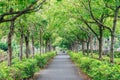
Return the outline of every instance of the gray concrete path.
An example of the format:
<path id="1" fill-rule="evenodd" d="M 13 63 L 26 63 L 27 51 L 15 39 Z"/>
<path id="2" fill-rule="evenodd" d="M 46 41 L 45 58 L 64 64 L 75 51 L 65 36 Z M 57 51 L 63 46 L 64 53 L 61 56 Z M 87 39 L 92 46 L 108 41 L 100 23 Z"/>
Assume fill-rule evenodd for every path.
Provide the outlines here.
<path id="1" fill-rule="evenodd" d="M 62 54 L 57 55 L 53 60 L 48 66 L 48 68 L 45 68 L 47 69 L 41 71 L 40 74 L 39 78 L 36 80 L 84 80 L 80 77 L 79 72 L 75 66 L 70 60 L 68 55 L 62 53 Z"/>

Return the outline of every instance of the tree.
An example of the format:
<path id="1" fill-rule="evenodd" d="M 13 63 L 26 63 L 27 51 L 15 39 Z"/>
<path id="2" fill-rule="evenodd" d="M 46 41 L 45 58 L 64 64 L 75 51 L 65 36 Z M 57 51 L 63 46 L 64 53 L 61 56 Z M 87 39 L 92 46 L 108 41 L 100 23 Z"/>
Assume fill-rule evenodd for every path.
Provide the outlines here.
<path id="1" fill-rule="evenodd" d="M 114 62 L 114 38 L 115 38 L 115 30 L 116 30 L 117 17 L 118 18 L 119 9 L 120 9 L 120 4 L 117 3 L 120 3 L 120 1 L 113 1 L 112 3 L 114 2 L 114 3 L 116 3 L 115 5 L 113 5 L 111 8 L 109 4 L 111 4 L 111 1 L 104 1 L 104 4 L 107 5 L 104 7 L 106 10 L 102 9 L 105 11 L 107 10 L 107 8 L 110 8 L 111 9 L 112 8 L 113 11 L 113 14 L 114 14 L 114 18 L 113 18 L 113 25 L 112 28 L 109 27 L 107 26 L 103 23 L 104 18 L 106 18 L 106 15 L 109 15 L 109 13 L 106 13 L 104 12 L 102 13 L 101 19 L 99 19 L 97 20 L 97 18 L 94 15 L 93 11 L 92 11 L 91 2 L 93 2 L 91 0 L 88 0 L 88 4 L 89 6 L 88 7 L 90 8 L 88 9 L 91 17 L 96 22 L 97 25 L 101 27 L 108 29 L 110 32 L 111 33 L 111 49 L 110 49 L 110 52 L 111 52 L 111 58 L 110 58 L 110 62 Z M 102 22 L 101 22 L 102 19 Z M 108 17 L 110 17 L 108 16 Z"/>
<path id="2" fill-rule="evenodd" d="M 9 10 L 9 12 L 5 12 L 4 9 L 5 8 L 11 6 L 11 5 L 12 1 L 6 1 L 6 2 L 5 4 L 3 0 L 0 2 L 4 3 L 2 5 L 3 10 L 0 16 L 0 23 L 7 22 L 11 22 L 10 31 L 8 35 L 8 66 L 11 66 L 12 54 L 12 49 L 11 44 L 12 38 L 14 31 L 14 24 L 16 19 L 22 15 L 28 13 L 32 12 L 41 7 L 41 5 L 47 0 L 39 1 L 39 0 L 27 2 L 28 3 L 24 4 L 23 3 L 26 1 L 17 1 L 13 4 L 12 4 L 14 7 L 13 9 L 12 7 L 8 8 Z M 24 6 L 24 8 L 22 8 L 21 9 L 21 5 L 23 7 L 23 4 Z M 20 6 L 18 7 L 14 6 L 17 4 L 17 6 Z M 8 6 L 5 5 L 8 4 Z M 36 4 L 37 3 L 39 4 Z M 8 18 L 5 18 L 6 17 Z"/>

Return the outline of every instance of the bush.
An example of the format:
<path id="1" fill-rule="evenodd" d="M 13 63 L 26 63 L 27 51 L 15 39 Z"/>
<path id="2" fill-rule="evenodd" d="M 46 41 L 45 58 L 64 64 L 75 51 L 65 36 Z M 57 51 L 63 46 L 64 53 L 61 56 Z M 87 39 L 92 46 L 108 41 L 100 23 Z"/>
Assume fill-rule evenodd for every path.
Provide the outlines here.
<path id="1" fill-rule="evenodd" d="M 45 54 L 40 56 L 41 55 L 36 55 L 34 58 L 24 59 L 22 61 L 18 61 L 18 59 L 16 59 L 13 61 L 14 63 L 11 67 L 7 67 L 5 63 L 1 63 L 2 66 L 0 66 L 0 80 L 24 80 L 33 76 L 35 72 L 39 70 L 39 68 L 43 68 L 51 58 L 55 56 L 55 53 L 52 52 L 52 53 Z"/>
<path id="2" fill-rule="evenodd" d="M 117 51 L 113 54 L 115 54 L 114 57 L 116 58 L 120 58 L 120 52 Z"/>
<path id="3" fill-rule="evenodd" d="M 24 60 L 22 63 L 22 61 L 17 63 L 13 65 L 12 66 L 19 69 L 21 71 L 19 72 L 20 74 L 19 78 L 18 76 L 17 74 L 15 78 L 16 80 L 17 78 L 21 79 L 28 78 L 32 76 L 33 76 L 34 73 L 38 70 L 39 70 L 39 67 L 37 65 L 37 61 L 34 59 L 28 59 Z"/>
<path id="4" fill-rule="evenodd" d="M 6 43 L 0 43 L 0 49 L 4 50 L 5 51 L 9 50 L 8 49 L 8 47 Z"/>
<path id="5" fill-rule="evenodd" d="M 50 52 L 52 53 L 45 54 L 41 56 L 37 55 L 36 54 L 35 58 L 37 61 L 37 66 L 41 67 L 39 68 L 44 68 L 45 64 L 47 64 L 48 61 L 54 56 L 55 56 L 55 53 L 54 52 Z"/>
<path id="6" fill-rule="evenodd" d="M 120 52 L 119 51 L 115 51 L 114 54 L 115 59 L 116 58 L 120 58 Z M 109 54 L 106 55 L 109 56 L 110 56 L 110 52 Z"/>
<path id="7" fill-rule="evenodd" d="M 114 65 L 109 63 L 105 61 L 101 61 L 87 57 L 83 56 L 82 54 L 70 53 L 69 54 L 71 58 L 78 66 L 79 67 L 85 72 L 93 79 L 91 80 L 116 80 L 120 79 L 120 71 L 119 68 L 120 70 L 120 65 L 114 64 Z"/>

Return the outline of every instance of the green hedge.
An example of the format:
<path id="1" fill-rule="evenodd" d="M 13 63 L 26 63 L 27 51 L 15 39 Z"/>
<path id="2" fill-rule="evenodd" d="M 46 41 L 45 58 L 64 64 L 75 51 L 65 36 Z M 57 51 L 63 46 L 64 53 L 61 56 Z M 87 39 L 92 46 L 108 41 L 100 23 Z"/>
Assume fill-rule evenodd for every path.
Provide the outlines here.
<path id="1" fill-rule="evenodd" d="M 114 65 L 104 61 L 101 61 L 87 57 L 83 56 L 82 53 L 76 53 L 70 52 L 69 54 L 71 58 L 77 65 L 79 67 L 93 79 L 91 80 L 120 80 L 120 65 L 114 64 Z"/>
<path id="2" fill-rule="evenodd" d="M 23 59 L 23 61 L 21 61 L 15 60 L 17 61 L 13 60 L 15 61 L 13 65 L 11 67 L 7 67 L 5 63 L 2 63 L 1 67 L 0 65 L 0 80 L 24 80 L 33 76 L 35 72 L 36 72 L 40 69 L 38 68 L 43 68 L 47 63 L 49 60 L 55 56 L 55 53 L 53 52 L 45 54 L 44 54 L 40 56 L 41 55 L 35 55 L 34 59 L 32 58 L 27 59 Z"/>

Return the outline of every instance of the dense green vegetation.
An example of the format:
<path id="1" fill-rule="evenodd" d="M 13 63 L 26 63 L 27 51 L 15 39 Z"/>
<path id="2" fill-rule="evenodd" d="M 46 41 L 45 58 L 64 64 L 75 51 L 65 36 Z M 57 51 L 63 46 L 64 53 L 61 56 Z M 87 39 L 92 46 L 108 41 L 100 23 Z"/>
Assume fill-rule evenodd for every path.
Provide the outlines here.
<path id="1" fill-rule="evenodd" d="M 4 79 L 7 77 L 13 79 L 17 78 L 19 74 L 21 77 L 19 78 L 27 78 L 31 76 L 35 72 L 38 67 L 43 67 L 44 63 L 38 61 L 37 59 L 41 60 L 41 61 L 45 58 L 41 56 L 43 55 L 42 54 L 53 51 L 58 47 L 64 50 L 72 50 L 73 52 L 77 52 L 82 51 L 82 56 L 78 57 L 78 61 L 73 60 L 78 63 L 82 69 L 86 72 L 94 79 L 98 78 L 99 76 L 101 79 L 119 79 L 118 69 L 119 68 L 115 66 L 119 64 L 120 58 L 120 5 L 120 0 L 0 0 L 0 61 L 2 60 L 3 63 L 7 60 L 7 64 L 6 64 L 0 64 L 4 66 L 0 69 L 4 73 L 0 75 Z M 99 71 L 103 69 L 108 69 L 109 75 L 108 73 L 103 71 L 101 74 Z M 94 71 L 91 67 L 92 65 L 96 66 L 95 70 L 99 72 L 98 73 Z M 90 69 L 91 75 L 86 69 L 87 66 L 92 69 Z M 82 57 L 86 59 L 86 60 L 82 60 L 86 62 L 81 63 Z M 103 75 L 104 74 L 108 75 L 104 77 L 99 75 Z M 91 65 L 91 66 L 87 65 L 86 63 L 92 64 Z M 28 63 L 29 66 L 24 66 Z M 116 74 L 113 78 L 113 74 L 116 73 Z M 31 68 L 35 68 L 31 70 L 28 69 Z M 84 57 L 83 55 L 88 56 L 88 57 Z M 25 68 L 25 72 L 21 72 L 22 71 L 24 70 Z M 49 60 L 45 60 L 45 64 L 47 61 Z M 89 56 L 93 58 L 88 58 Z M 32 57 L 34 59 L 29 59 Z M 17 71 L 20 71 L 18 74 Z M 89 61 L 93 61 L 92 63 Z M 92 76 L 96 75 L 96 77 Z M 9 72 L 12 71 L 14 72 Z"/>
<path id="2" fill-rule="evenodd" d="M 111 64 L 110 63 L 106 61 L 102 61 L 88 57 L 83 55 L 82 52 L 77 53 L 71 52 L 69 52 L 69 54 L 71 58 L 76 64 L 79 68 L 80 68 L 90 76 L 92 80 L 119 80 L 120 78 L 120 65 L 116 64 L 115 65 Z"/>
<path id="3" fill-rule="evenodd" d="M 44 54 L 40 56 L 39 55 L 35 55 L 35 57 L 33 58 L 25 59 L 25 57 L 22 61 L 18 61 L 20 60 L 16 58 L 14 59 L 13 60 L 13 65 L 11 67 L 7 67 L 6 64 L 6 62 L 2 63 L 0 63 L 1 66 L 0 67 L 1 68 L 0 71 L 0 80 L 18 80 L 27 79 L 31 77 L 33 77 L 34 73 L 38 71 L 40 71 L 38 70 L 45 67 L 43 66 L 47 66 L 46 65 L 50 59 L 51 59 L 56 55 L 55 52 L 49 52 L 51 53 Z"/>
<path id="4" fill-rule="evenodd" d="M 6 51 L 8 50 L 8 47 L 6 43 L 0 43 L 0 49 Z"/>

